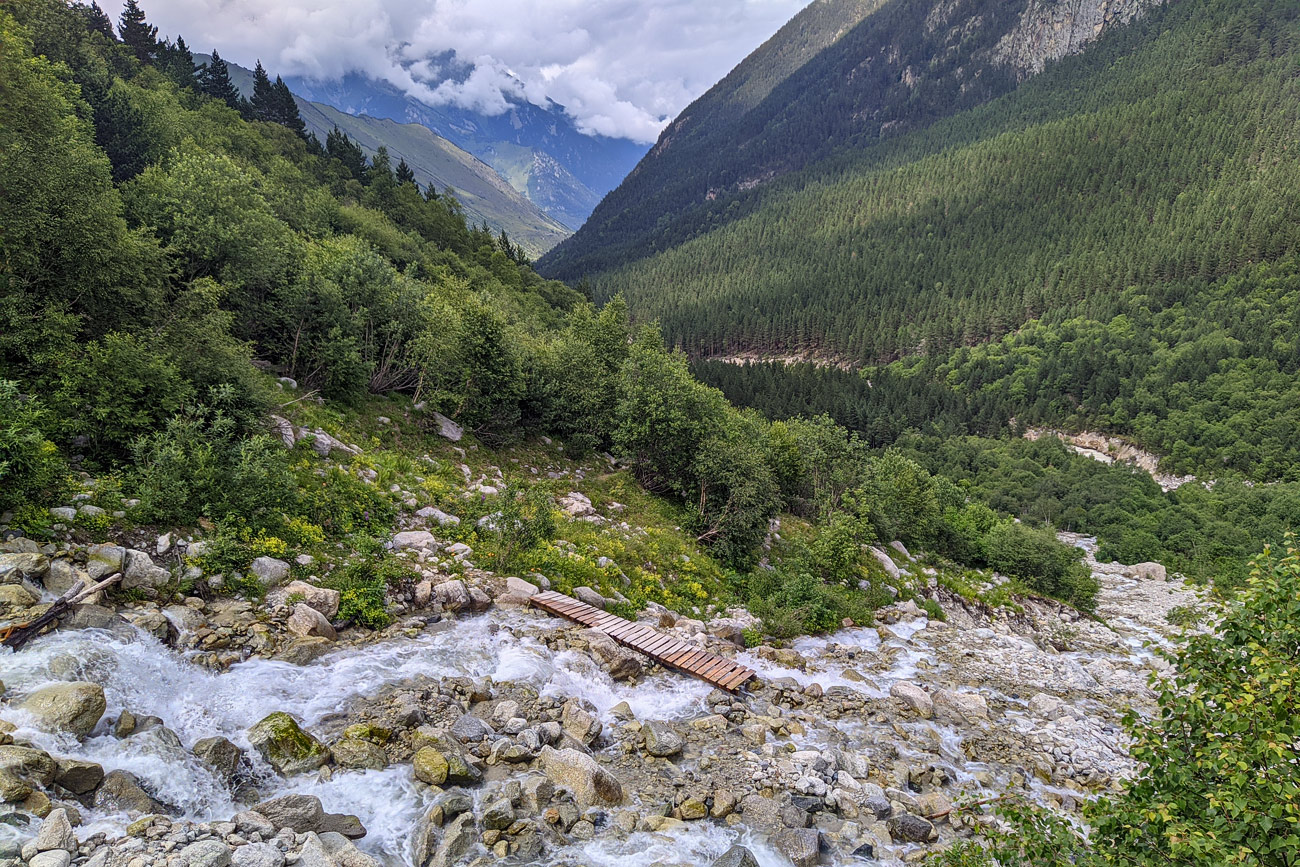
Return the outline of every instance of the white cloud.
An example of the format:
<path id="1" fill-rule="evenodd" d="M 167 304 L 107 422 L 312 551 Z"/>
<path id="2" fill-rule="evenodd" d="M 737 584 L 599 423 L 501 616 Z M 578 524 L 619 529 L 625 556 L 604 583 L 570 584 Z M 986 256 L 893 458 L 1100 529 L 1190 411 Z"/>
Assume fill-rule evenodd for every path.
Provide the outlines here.
<path id="1" fill-rule="evenodd" d="M 389 81 L 421 100 L 471 107 L 489 114 L 505 111 L 507 93 L 541 104 L 548 99 L 564 105 L 582 131 L 652 142 L 666 123 L 810 1 L 806 0 L 143 0 L 145 11 L 162 34 L 183 35 L 195 51 L 219 50 L 224 57 L 249 66 L 259 57 L 273 74 L 332 79 L 353 71 Z M 438 59 L 453 53 L 457 64 L 473 66 L 472 73 L 455 81 L 441 81 Z M 121 7 L 102 3 L 114 18 Z"/>

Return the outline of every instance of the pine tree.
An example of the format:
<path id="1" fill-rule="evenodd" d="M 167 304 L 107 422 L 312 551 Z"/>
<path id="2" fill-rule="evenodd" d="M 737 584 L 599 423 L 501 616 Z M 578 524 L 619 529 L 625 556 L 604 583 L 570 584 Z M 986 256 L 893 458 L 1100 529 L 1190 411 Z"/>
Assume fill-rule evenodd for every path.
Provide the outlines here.
<path id="1" fill-rule="evenodd" d="M 403 185 L 408 183 L 415 184 L 415 176 L 413 171 L 403 157 L 400 160 L 396 170 L 396 179 L 399 185 Z"/>
<path id="2" fill-rule="evenodd" d="M 89 7 L 80 7 L 86 19 L 88 29 L 92 32 L 98 32 L 102 34 L 112 42 L 117 42 L 117 37 L 110 19 L 100 6 L 93 1 Z"/>
<path id="3" fill-rule="evenodd" d="M 296 102 L 291 92 L 280 76 L 277 76 L 273 88 L 274 121 L 292 130 L 301 137 L 306 137 L 306 126 L 300 115 Z"/>
<path id="4" fill-rule="evenodd" d="M 366 180 L 367 173 L 366 158 L 361 148 L 336 126 L 327 134 L 325 149 L 327 155 L 337 160 L 347 169 L 354 179 L 364 184 Z"/>
<path id="5" fill-rule="evenodd" d="M 140 62 L 148 64 L 152 62 L 158 51 L 157 27 L 148 24 L 145 15 L 136 0 L 127 0 L 119 21 L 118 30 L 122 41 L 133 51 Z"/>
<path id="6" fill-rule="evenodd" d="M 157 66 L 182 88 L 196 88 L 198 84 L 197 76 L 198 70 L 191 52 L 182 37 L 178 37 L 174 45 L 166 41 L 159 46 Z"/>
<path id="7" fill-rule="evenodd" d="M 254 74 L 253 95 L 249 104 L 251 109 L 251 119 L 268 122 L 275 122 L 276 116 L 276 97 L 274 86 L 259 59 L 256 64 Z"/>
<path id="8" fill-rule="evenodd" d="M 228 65 L 214 48 L 211 62 L 203 66 L 199 74 L 199 85 L 201 92 L 215 99 L 223 101 L 231 108 L 239 109 L 240 95 L 230 78 Z"/>

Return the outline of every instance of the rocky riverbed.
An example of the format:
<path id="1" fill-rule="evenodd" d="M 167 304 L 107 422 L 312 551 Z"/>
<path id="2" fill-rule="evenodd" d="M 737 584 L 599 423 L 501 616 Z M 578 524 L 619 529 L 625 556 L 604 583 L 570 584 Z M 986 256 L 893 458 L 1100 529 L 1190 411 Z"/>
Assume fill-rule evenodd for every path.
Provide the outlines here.
<path id="1" fill-rule="evenodd" d="M 1152 707 L 1148 677 L 1162 665 L 1151 649 L 1176 633 L 1167 613 L 1201 604 L 1198 595 L 1153 564 L 1126 567 L 1089 561 L 1102 582 L 1097 621 L 1045 600 L 994 609 L 930 588 L 948 620 L 931 620 L 912 602 L 881 610 L 877 626 L 744 651 L 734 643 L 745 613 L 709 624 L 650 609 L 642 618 L 721 652 L 738 655 L 761 674 L 746 692 L 732 696 L 665 670 L 593 633 L 524 608 L 531 584 L 491 579 L 417 593 L 404 620 L 363 638 L 336 640 L 300 609 L 330 607 L 308 587 L 258 606 L 231 601 L 85 608 L 68 625 L 0 661 L 6 692 L 0 714 L 0 794 L 9 804 L 0 820 L 0 860 L 42 867 L 228 867 L 371 867 L 377 863 L 423 867 L 512 859 L 519 863 L 609 865 L 910 863 L 970 830 L 955 804 L 1015 790 L 1067 812 L 1132 773 L 1120 720 L 1127 707 Z M 40 595 L 50 568 L 28 559 L 5 585 Z"/>

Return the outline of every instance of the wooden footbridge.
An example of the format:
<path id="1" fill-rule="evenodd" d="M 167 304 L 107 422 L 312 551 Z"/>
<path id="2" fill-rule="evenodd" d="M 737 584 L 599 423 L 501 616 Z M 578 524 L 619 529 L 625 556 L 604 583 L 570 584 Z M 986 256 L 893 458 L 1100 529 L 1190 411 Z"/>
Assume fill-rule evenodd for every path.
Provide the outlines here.
<path id="1" fill-rule="evenodd" d="M 531 596 L 530 605 L 605 633 L 619 643 L 668 667 L 696 677 L 722 689 L 733 692 L 756 675 L 755 671 L 732 660 L 703 650 L 697 646 L 664 634 L 644 624 L 632 622 L 557 592 L 547 591 Z"/>

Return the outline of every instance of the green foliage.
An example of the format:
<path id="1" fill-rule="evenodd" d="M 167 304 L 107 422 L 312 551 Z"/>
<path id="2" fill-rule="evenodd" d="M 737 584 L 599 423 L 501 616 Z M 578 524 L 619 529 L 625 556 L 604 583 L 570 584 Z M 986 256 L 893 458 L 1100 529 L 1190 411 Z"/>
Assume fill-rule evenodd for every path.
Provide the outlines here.
<path id="1" fill-rule="evenodd" d="M 417 577 L 408 567 L 389 557 L 354 560 L 323 581 L 323 585 L 340 591 L 339 618 L 352 621 L 369 629 L 381 629 L 392 621 L 386 610 L 386 596 L 388 588 Z"/>
<path id="2" fill-rule="evenodd" d="M 1097 580 L 1082 562 L 1082 553 L 1059 542 L 1050 531 L 1032 528 L 1021 523 L 1003 522 L 992 528 L 984 542 L 989 564 L 1004 574 L 1023 581 L 1036 592 L 1063 600 L 1085 611 L 1093 610 L 1099 586 Z"/>
<path id="3" fill-rule="evenodd" d="M 498 556 L 497 568 L 509 571 L 519 565 L 521 557 L 539 546 L 554 539 L 557 529 L 550 491 L 541 486 L 522 487 L 512 484 L 505 487 L 500 493 L 497 512 L 488 517 L 493 528 Z"/>
<path id="4" fill-rule="evenodd" d="M 66 472 L 64 463 L 56 447 L 43 436 L 41 428 L 46 412 L 36 397 L 19 394 L 16 382 L 0 380 L 0 510 L 8 510 L 25 502 L 46 503 L 57 493 Z"/>
<path id="5" fill-rule="evenodd" d="M 880 602 L 855 589 L 827 583 L 806 572 L 790 573 L 760 569 L 751 575 L 746 589 L 749 609 L 762 620 L 764 632 L 776 638 L 791 638 L 801 635 L 828 632 L 839 628 L 845 617 L 856 623 L 870 623 L 873 612 Z"/>
<path id="6" fill-rule="evenodd" d="M 391 497 L 342 468 L 330 467 L 318 472 L 318 467 L 304 453 L 303 458 L 295 464 L 301 496 L 297 508 L 299 515 L 311 523 L 322 528 L 327 535 L 337 537 L 356 533 L 381 534 L 391 529 L 396 517 L 396 507 Z"/>

